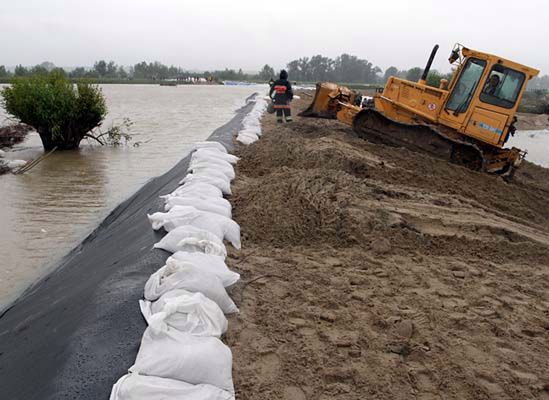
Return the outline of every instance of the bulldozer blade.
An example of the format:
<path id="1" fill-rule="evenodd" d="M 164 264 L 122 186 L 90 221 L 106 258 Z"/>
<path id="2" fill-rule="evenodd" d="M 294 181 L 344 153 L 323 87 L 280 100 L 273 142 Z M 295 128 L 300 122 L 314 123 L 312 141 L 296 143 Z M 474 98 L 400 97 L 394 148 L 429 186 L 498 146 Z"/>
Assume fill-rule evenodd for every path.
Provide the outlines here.
<path id="1" fill-rule="evenodd" d="M 316 83 L 316 91 L 312 103 L 303 111 L 298 116 L 306 117 L 336 119 L 337 110 L 330 107 L 330 103 L 333 99 L 329 96 L 337 92 L 337 85 L 329 83 Z"/>
<path id="2" fill-rule="evenodd" d="M 356 92 L 343 86 L 328 82 L 316 83 L 316 91 L 312 103 L 303 111 L 298 115 L 304 117 L 310 117 L 332 119 L 337 119 L 337 114 L 340 109 L 340 103 L 354 104 L 359 94 Z"/>

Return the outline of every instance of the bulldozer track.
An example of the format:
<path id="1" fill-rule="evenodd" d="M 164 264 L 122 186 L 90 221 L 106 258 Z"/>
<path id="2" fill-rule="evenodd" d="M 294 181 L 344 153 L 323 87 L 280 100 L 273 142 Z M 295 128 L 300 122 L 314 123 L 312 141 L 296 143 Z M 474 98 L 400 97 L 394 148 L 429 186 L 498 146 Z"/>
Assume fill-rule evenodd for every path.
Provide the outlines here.
<path id="1" fill-rule="evenodd" d="M 394 121 L 373 109 L 364 109 L 357 114 L 353 121 L 353 129 L 358 136 L 371 142 L 394 146 L 402 146 L 413 151 L 426 153 L 436 158 L 442 159 L 458 165 L 464 166 L 475 171 L 484 171 L 485 159 L 481 150 L 474 144 L 453 139 L 441 132 L 428 125 L 420 124 L 406 124 Z"/>

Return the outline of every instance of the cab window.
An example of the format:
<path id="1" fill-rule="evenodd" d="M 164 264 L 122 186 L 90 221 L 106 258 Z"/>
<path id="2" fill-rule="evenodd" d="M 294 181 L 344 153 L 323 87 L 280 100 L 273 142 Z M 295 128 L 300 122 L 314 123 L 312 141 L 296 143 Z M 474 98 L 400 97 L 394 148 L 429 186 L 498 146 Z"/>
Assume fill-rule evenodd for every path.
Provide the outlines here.
<path id="1" fill-rule="evenodd" d="M 467 110 L 482 76 L 486 66 L 486 61 L 474 58 L 468 59 L 458 80 L 454 86 L 452 93 L 447 103 L 446 109 L 453 111 L 457 114 L 465 112 Z"/>
<path id="2" fill-rule="evenodd" d="M 479 99 L 485 103 L 505 108 L 513 108 L 516 102 L 522 87 L 525 80 L 525 75 L 522 73 L 500 65 L 494 65 L 485 83 Z"/>

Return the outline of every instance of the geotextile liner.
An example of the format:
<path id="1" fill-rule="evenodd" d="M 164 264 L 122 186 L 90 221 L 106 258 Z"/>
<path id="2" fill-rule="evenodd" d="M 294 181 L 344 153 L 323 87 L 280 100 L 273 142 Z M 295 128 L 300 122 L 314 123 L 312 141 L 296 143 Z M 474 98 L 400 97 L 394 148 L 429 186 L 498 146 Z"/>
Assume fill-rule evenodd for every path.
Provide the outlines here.
<path id="1" fill-rule="evenodd" d="M 152 248 L 164 234 L 152 231 L 146 215 L 163 208 L 164 202 L 159 196 L 173 191 L 188 168 L 190 156 L 187 156 L 165 174 L 150 181 L 137 192 L 113 210 L 97 229 L 63 259 L 55 270 L 31 288 L 3 313 L 0 319 L 0 392 L 2 398 L 13 400 L 54 399 L 76 398 L 81 399 L 107 399 L 113 383 L 127 372 L 127 367 L 133 364 L 146 323 L 139 312 L 138 301 L 143 295 L 143 288 L 149 276 L 165 263 L 169 253 Z M 208 140 L 221 142 L 230 150 L 233 146 L 233 137 L 238 131 L 246 114 L 252 109 L 254 103 L 250 102 L 237 111 L 232 120 L 212 133 Z"/>

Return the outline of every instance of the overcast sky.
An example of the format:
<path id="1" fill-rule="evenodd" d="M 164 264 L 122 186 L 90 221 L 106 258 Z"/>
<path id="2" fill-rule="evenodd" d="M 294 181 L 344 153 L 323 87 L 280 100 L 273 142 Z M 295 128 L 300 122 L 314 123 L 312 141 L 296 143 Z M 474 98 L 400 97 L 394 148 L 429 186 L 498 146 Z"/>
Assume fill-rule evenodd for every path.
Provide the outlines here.
<path id="1" fill-rule="evenodd" d="M 47 60 L 59 66 L 91 66 L 97 59 L 115 60 L 118 64 L 131 65 L 143 60 L 152 61 L 156 60 L 190 69 L 242 68 L 246 70 L 258 70 L 265 62 L 278 69 L 294 58 L 319 54 L 334 57 L 345 52 L 367 59 L 383 69 L 393 65 L 403 69 L 424 65 L 432 46 L 437 42 L 441 47 L 434 66 L 440 70 L 448 70 L 447 57 L 454 43 L 459 42 L 469 47 L 495 54 L 542 70 L 544 74 L 549 73 L 549 0 L 452 0 L 385 0 L 337 1 L 317 0 L 311 1 L 211 0 L 205 1 L 161 0 L 0 0 L 0 65 L 34 65 Z"/>

